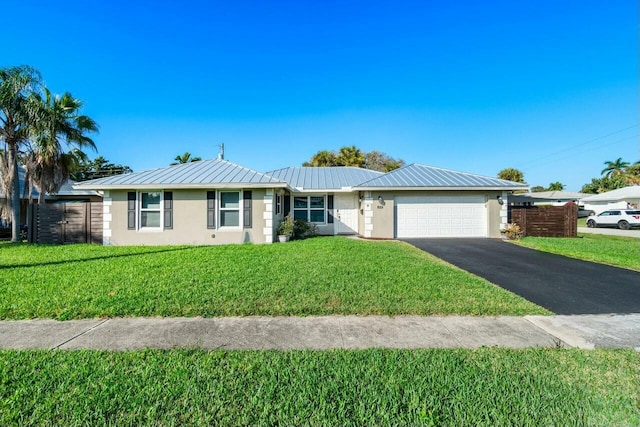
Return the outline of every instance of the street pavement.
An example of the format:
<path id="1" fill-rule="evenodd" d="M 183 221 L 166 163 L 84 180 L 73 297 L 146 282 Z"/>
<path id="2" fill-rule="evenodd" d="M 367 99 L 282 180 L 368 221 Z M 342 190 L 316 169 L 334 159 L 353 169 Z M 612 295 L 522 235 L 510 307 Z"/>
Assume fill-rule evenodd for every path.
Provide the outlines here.
<path id="1" fill-rule="evenodd" d="M 628 237 L 632 237 L 640 239 L 640 229 L 625 230 L 621 230 L 616 228 L 598 228 L 578 227 L 577 230 L 580 233 L 598 234 Z"/>
<path id="2" fill-rule="evenodd" d="M 404 349 L 429 348 L 476 348 L 484 346 L 495 346 L 511 348 L 539 347 L 630 348 L 640 352 L 640 314 L 623 315 L 531 316 L 518 317 L 512 316 L 483 317 L 461 316 L 400 316 L 396 317 L 376 316 L 265 317 L 196 318 L 123 318 L 59 321 L 44 319 L 0 322 L 0 349 L 60 349 L 67 350 L 84 349 L 124 351 L 149 348 L 166 349 L 180 348 L 215 349 L 312 349 L 316 350 L 335 349 L 391 348 Z"/>

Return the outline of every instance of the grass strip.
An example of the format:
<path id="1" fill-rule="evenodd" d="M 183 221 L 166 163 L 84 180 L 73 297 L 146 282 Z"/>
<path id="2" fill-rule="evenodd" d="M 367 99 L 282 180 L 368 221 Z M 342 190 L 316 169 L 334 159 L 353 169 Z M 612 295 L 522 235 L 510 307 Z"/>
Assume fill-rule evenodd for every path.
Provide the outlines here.
<path id="1" fill-rule="evenodd" d="M 549 312 L 480 278 L 473 276 L 411 246 L 400 242 L 373 242 L 342 238 L 316 238 L 287 244 L 184 247 L 108 247 L 85 245 L 53 246 L 0 244 L 0 319 L 54 318 L 59 320 L 101 317 L 171 316 L 333 315 L 506 315 L 545 314 Z"/>
<path id="2" fill-rule="evenodd" d="M 67 351 L 0 351 L 0 426 L 178 426 L 241 425 L 390 425 L 525 426 L 556 425 L 569 426 L 636 425 L 640 424 L 639 357 L 635 351 L 558 349 L 552 348 L 517 350 L 494 348 L 482 348 L 477 350 L 449 349 L 412 350 L 306 351 L 249 351 L 151 350 L 131 352 Z"/>
<path id="3" fill-rule="evenodd" d="M 640 239 L 635 238 L 593 234 L 580 233 L 578 238 L 525 237 L 515 242 L 523 246 L 543 251 L 567 256 L 578 259 L 596 262 L 640 271 Z"/>

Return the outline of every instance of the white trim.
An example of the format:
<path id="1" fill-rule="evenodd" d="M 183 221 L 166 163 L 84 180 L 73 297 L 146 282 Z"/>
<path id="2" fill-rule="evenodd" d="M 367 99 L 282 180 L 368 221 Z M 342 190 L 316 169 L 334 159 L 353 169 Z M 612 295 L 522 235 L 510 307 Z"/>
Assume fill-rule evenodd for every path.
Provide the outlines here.
<path id="1" fill-rule="evenodd" d="M 112 234 L 111 227 L 112 219 L 111 208 L 113 201 L 109 191 L 105 191 L 103 195 L 103 233 L 102 244 L 106 246 L 111 245 L 111 238 Z"/>
<path id="2" fill-rule="evenodd" d="M 364 238 L 371 238 L 373 233 L 373 225 L 372 221 L 373 213 L 373 198 L 371 192 L 367 191 L 364 197 L 364 217 L 365 221 L 364 228 Z"/>
<path id="3" fill-rule="evenodd" d="M 263 218 L 265 221 L 265 227 L 263 227 L 263 232 L 265 240 L 265 243 L 269 244 L 273 243 L 274 228 L 273 223 L 273 211 L 274 205 L 273 201 L 274 195 L 274 191 L 270 189 L 267 189 L 263 198 L 264 204 Z M 282 201 L 282 196 L 279 196 L 281 199 Z"/>
<path id="4" fill-rule="evenodd" d="M 221 189 L 217 191 L 217 200 L 216 207 L 217 213 L 216 229 L 221 232 L 228 231 L 235 231 L 242 230 L 244 225 L 243 220 L 244 215 L 243 190 L 229 189 Z M 221 222 L 221 213 L 224 211 L 238 211 L 238 226 L 222 226 Z M 222 193 L 238 193 L 238 208 L 222 208 Z"/>
<path id="5" fill-rule="evenodd" d="M 136 204 L 136 231 L 141 232 L 163 232 L 164 228 L 164 190 L 160 189 L 153 189 L 155 190 L 143 191 L 139 191 L 136 193 L 137 197 Z M 151 209 L 147 208 L 143 210 L 142 205 L 142 193 L 160 193 L 159 209 Z M 155 212 L 159 210 L 159 226 L 157 227 L 142 226 L 142 221 L 141 216 L 143 212 Z"/>
<path id="6" fill-rule="evenodd" d="M 327 226 L 327 218 L 328 208 L 327 210 L 328 195 L 325 193 L 315 193 L 311 194 L 300 195 L 292 194 L 293 198 L 291 204 L 291 211 L 295 220 L 295 211 L 301 211 L 305 210 L 307 213 L 307 221 L 318 226 Z M 323 222 L 310 221 L 311 217 L 311 211 L 320 211 L 321 208 L 311 208 L 311 197 L 322 197 L 323 199 Z M 307 208 L 295 208 L 295 197 L 303 197 L 307 199 Z"/>

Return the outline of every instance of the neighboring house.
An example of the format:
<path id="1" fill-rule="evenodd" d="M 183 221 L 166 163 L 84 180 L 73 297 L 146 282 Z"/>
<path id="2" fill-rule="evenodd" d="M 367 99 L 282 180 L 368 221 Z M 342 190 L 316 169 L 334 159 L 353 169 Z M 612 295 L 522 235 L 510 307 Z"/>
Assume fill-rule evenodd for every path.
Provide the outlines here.
<path id="1" fill-rule="evenodd" d="M 72 187 L 77 183 L 75 181 L 67 180 L 56 194 L 45 194 L 45 203 L 80 202 L 97 202 L 102 201 L 101 195 L 97 192 L 92 190 L 84 189 L 77 190 Z M 23 167 L 18 170 L 19 175 L 21 206 L 21 224 L 26 224 L 27 212 L 29 201 L 28 191 L 25 195 L 25 171 Z M 0 188 L 0 209 L 6 209 L 6 201 L 4 192 Z M 31 203 L 37 203 L 39 194 L 38 190 L 34 188 L 32 192 L 31 199 Z M 9 225 L 3 223 L 0 218 L 0 228 Z"/>
<path id="2" fill-rule="evenodd" d="M 543 192 L 536 192 L 510 195 L 509 199 L 510 205 L 515 206 L 546 205 L 550 205 L 561 206 L 569 202 L 572 202 L 578 204 L 582 198 L 588 196 L 588 194 L 578 192 L 556 191 L 545 191 Z"/>
<path id="3" fill-rule="evenodd" d="M 611 191 L 582 198 L 581 202 L 586 210 L 592 210 L 597 214 L 610 209 L 623 209 L 630 207 L 636 209 L 640 207 L 640 186 L 634 185 Z"/>
<path id="4" fill-rule="evenodd" d="M 350 167 L 292 167 L 261 173 L 221 159 L 214 159 L 78 183 L 73 188 L 102 191 L 104 198 L 104 244 L 122 245 L 145 244 L 182 244 L 273 243 L 279 223 L 288 215 L 315 223 L 321 235 L 356 234 L 368 238 L 446 237 L 498 237 L 507 219 L 507 199 L 511 191 L 526 189 L 527 185 L 483 176 L 414 164 L 386 173 Z"/>

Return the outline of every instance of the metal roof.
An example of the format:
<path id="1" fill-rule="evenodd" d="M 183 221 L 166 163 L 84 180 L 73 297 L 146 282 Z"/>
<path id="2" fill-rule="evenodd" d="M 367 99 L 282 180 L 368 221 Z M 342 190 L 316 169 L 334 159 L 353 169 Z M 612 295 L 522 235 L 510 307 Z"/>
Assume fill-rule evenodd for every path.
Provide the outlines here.
<path id="1" fill-rule="evenodd" d="M 392 171 L 356 186 L 359 189 L 379 189 L 383 188 L 402 189 L 422 189 L 426 188 L 435 189 L 503 189 L 503 190 L 528 188 L 529 185 L 510 181 L 463 172 L 423 165 L 414 163 Z"/>
<path id="2" fill-rule="evenodd" d="M 287 182 L 291 188 L 292 187 L 299 191 L 304 190 L 310 191 L 321 190 L 349 190 L 353 187 L 365 181 L 385 175 L 381 172 L 354 167 L 336 166 L 338 167 L 293 167 L 283 168 L 265 173 L 277 179 Z"/>
<path id="3" fill-rule="evenodd" d="M 234 187 L 244 186 L 257 187 L 286 187 L 286 183 L 270 176 L 264 174 L 221 159 L 212 159 L 171 166 L 157 169 L 118 175 L 77 183 L 74 188 L 79 189 L 84 188 L 99 189 L 136 188 L 152 188 L 156 187 L 169 188 L 204 188 L 212 185 Z"/>
<path id="4" fill-rule="evenodd" d="M 611 201 L 616 201 L 628 199 L 640 199 L 640 186 L 636 185 L 633 185 L 603 193 L 592 195 L 585 197 L 580 201 L 584 202 Z"/>

